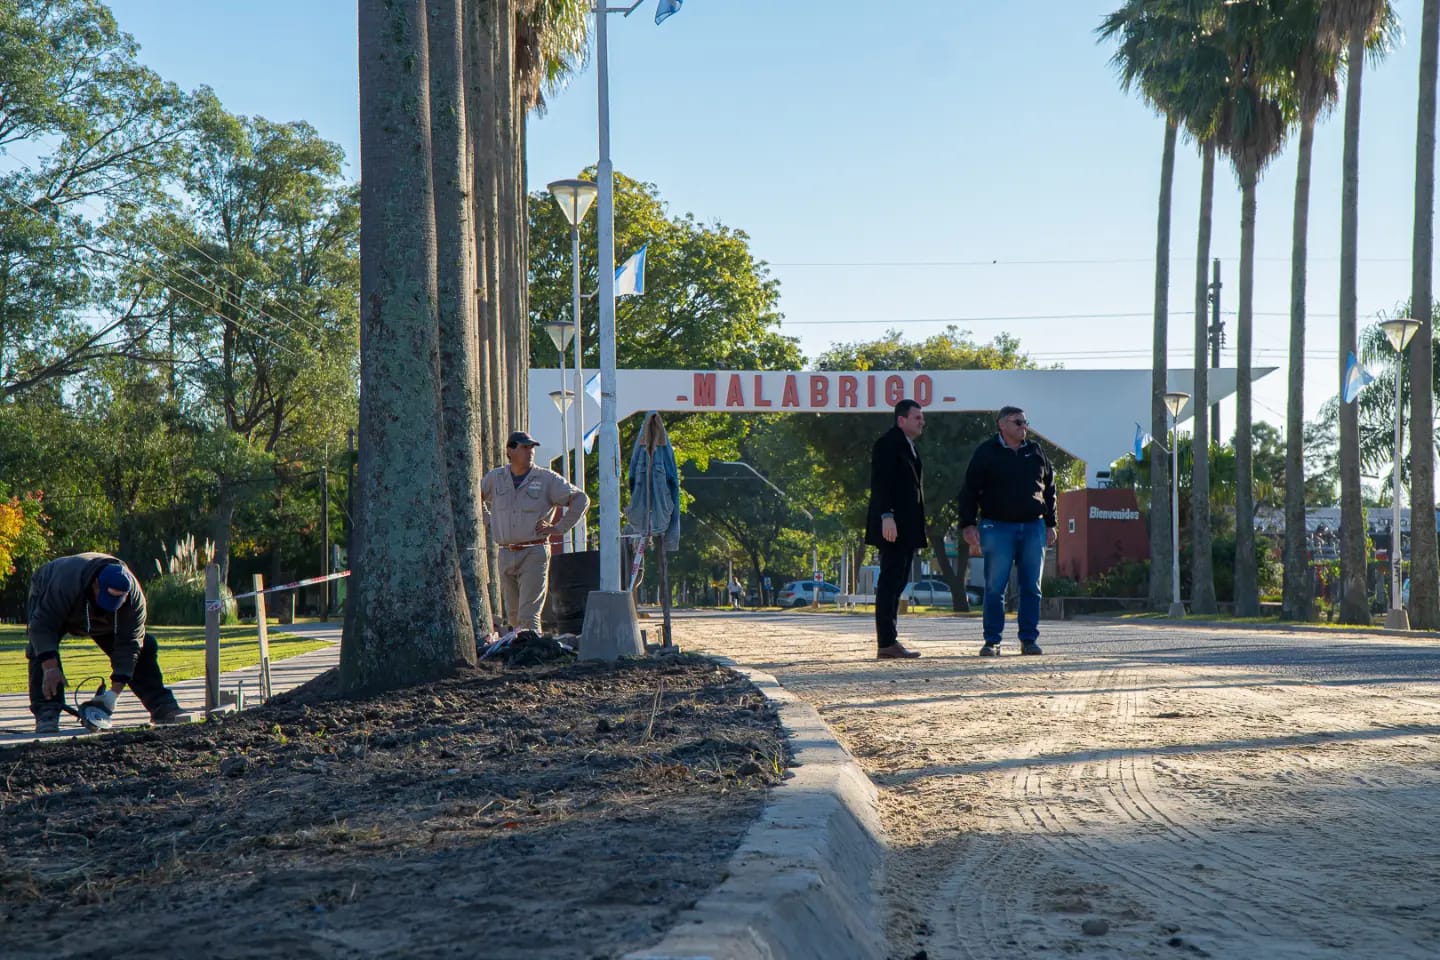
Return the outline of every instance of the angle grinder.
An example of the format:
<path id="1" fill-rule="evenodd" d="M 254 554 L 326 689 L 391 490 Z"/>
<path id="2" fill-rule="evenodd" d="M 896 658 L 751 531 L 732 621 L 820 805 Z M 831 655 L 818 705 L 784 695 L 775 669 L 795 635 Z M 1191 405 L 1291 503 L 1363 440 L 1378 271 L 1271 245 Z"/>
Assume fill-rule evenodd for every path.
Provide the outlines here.
<path id="1" fill-rule="evenodd" d="M 84 728 L 93 732 L 101 732 L 111 729 L 113 725 L 113 714 L 117 696 L 109 690 L 103 678 L 91 676 L 82 681 L 80 686 L 85 686 L 92 679 L 100 681 L 93 697 L 82 704 L 78 702 L 79 690 L 75 690 L 71 697 L 76 701 L 75 707 L 65 704 L 62 699 L 61 708 L 66 712 L 76 717 Z"/>

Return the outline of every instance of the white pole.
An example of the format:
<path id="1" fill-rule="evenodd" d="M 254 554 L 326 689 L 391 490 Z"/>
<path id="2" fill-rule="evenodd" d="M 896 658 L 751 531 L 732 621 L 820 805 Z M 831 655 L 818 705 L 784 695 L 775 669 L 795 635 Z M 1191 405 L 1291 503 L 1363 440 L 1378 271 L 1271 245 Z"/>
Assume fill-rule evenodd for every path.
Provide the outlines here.
<path id="1" fill-rule="evenodd" d="M 584 396 L 581 321 L 581 302 L 580 257 L 578 227 L 577 223 L 571 225 L 572 241 L 572 294 L 574 355 L 574 385 L 572 401 L 577 411 L 573 436 L 574 463 L 573 476 L 575 485 L 583 490 L 585 486 L 585 466 L 583 442 L 584 430 Z M 583 519 L 573 527 L 574 551 L 579 552 L 587 549 L 587 534 L 586 523 Z"/>
<path id="2" fill-rule="evenodd" d="M 1172 413 L 1171 421 L 1172 485 L 1172 603 L 1170 613 L 1171 617 L 1183 617 L 1185 612 L 1181 597 L 1180 571 L 1179 521 L 1178 478 L 1178 452 L 1177 415 Z"/>
<path id="3" fill-rule="evenodd" d="M 1401 567 L 1402 559 L 1401 536 L 1401 456 L 1402 434 L 1401 409 L 1402 398 L 1401 389 L 1401 378 L 1404 354 L 1397 351 L 1397 364 L 1395 374 L 1395 411 L 1392 504 L 1392 521 L 1391 572 L 1392 585 L 1390 611 L 1403 611 L 1401 591 Z"/>
<path id="4" fill-rule="evenodd" d="M 599 150 L 597 169 L 598 191 L 598 280 L 601 398 L 601 422 L 599 438 L 600 558 L 600 590 L 617 593 L 620 588 L 619 461 L 618 427 L 616 420 L 616 354 L 615 331 L 613 168 L 610 153 L 608 88 L 607 12 L 604 0 L 596 4 L 596 59 L 598 90 Z"/>

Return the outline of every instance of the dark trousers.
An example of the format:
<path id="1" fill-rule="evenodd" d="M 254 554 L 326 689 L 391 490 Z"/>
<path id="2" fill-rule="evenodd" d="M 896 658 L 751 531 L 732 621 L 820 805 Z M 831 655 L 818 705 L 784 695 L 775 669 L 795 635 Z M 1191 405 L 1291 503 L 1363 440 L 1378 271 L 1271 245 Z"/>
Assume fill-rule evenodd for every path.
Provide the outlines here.
<path id="1" fill-rule="evenodd" d="M 908 578 L 914 555 L 914 548 L 886 544 L 877 548 L 880 561 L 880 571 L 876 586 L 875 602 L 876 633 L 878 646 L 883 649 L 897 643 L 899 602 Z"/>
<path id="2" fill-rule="evenodd" d="M 155 636 L 147 633 L 127 689 L 133 692 L 153 717 L 178 710 L 178 704 L 172 691 L 166 687 L 158 663 L 158 650 Z M 32 649 L 27 645 L 30 710 L 37 717 L 57 717 L 60 712 L 60 705 L 65 694 L 63 690 L 54 698 L 47 701 L 42 692 L 43 671 Z M 92 637 L 97 646 L 109 656 L 113 653 L 114 634 L 105 634 Z M 94 690 L 81 691 L 82 698 L 88 699 Z M 67 681 L 83 679 L 66 677 Z"/>

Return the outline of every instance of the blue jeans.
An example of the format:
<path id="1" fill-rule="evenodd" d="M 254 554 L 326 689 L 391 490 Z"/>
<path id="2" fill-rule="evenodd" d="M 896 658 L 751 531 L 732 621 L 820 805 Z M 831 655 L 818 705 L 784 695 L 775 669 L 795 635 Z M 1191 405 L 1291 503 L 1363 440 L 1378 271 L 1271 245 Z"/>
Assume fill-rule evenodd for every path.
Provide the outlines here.
<path id="1" fill-rule="evenodd" d="M 999 644 L 1004 626 L 1004 598 L 1012 567 L 1017 568 L 1020 597 L 1018 611 L 1018 637 L 1023 645 L 1037 641 L 1041 594 L 1040 588 L 1047 533 L 1042 519 L 1022 523 L 984 520 L 979 523 L 980 544 L 984 559 L 985 589 L 983 608 L 983 633 L 985 644 Z"/>

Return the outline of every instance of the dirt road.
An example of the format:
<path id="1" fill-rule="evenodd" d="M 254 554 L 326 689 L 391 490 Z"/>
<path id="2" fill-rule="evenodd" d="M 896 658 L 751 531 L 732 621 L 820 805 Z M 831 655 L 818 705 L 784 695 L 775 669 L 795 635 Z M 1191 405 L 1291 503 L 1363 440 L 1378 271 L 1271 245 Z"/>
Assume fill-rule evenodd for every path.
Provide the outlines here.
<path id="1" fill-rule="evenodd" d="M 1012 640 L 999 660 L 977 658 L 978 624 L 965 620 L 904 620 L 901 639 L 926 655 L 918 661 L 875 661 L 871 625 L 864 617 L 741 614 L 679 620 L 676 641 L 762 668 L 815 705 L 880 788 L 882 816 L 892 849 L 888 867 L 888 928 L 895 958 L 1027 957 L 1435 958 L 1440 950 L 1440 642 L 1337 634 L 1214 630 L 1105 623 L 1043 624 L 1043 657 L 1019 657 Z"/>

